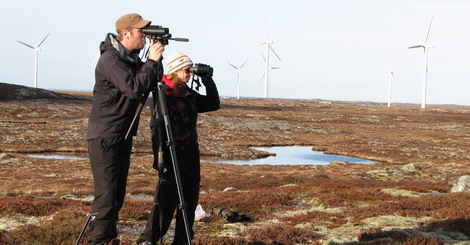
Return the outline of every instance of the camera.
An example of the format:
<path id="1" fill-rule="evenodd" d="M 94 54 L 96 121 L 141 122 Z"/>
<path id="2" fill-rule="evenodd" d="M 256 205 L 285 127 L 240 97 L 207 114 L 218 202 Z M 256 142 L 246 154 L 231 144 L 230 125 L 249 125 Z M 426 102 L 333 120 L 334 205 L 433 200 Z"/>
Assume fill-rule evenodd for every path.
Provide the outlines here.
<path id="1" fill-rule="evenodd" d="M 157 41 L 160 42 L 165 45 L 168 45 L 168 40 L 171 40 L 183 42 L 187 42 L 190 40 L 186 38 L 172 38 L 172 36 L 169 32 L 169 28 L 164 27 L 156 25 L 150 25 L 147 27 L 142 29 L 142 32 L 148 36 L 149 38 Z"/>
<path id="2" fill-rule="evenodd" d="M 189 68 L 189 72 L 194 74 L 198 76 L 202 76 L 211 75 L 212 77 L 213 69 L 213 68 L 208 65 L 198 63 L 200 64 L 195 64 L 193 67 Z"/>

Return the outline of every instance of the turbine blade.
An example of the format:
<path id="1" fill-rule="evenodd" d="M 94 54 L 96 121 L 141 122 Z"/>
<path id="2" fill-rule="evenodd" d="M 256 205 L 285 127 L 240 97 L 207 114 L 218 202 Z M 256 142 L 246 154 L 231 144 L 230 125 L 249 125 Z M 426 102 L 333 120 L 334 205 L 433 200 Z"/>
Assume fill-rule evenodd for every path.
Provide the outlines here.
<path id="1" fill-rule="evenodd" d="M 93 67 L 96 63 L 97 65 L 97 61 L 99 60 L 101 54 L 100 53 L 99 51 L 92 63 L 92 65 Z"/>
<path id="2" fill-rule="evenodd" d="M 269 40 L 270 31 L 272 19 L 272 14 L 271 12 L 269 19 L 268 28 L 266 38 L 266 40 Z"/>
<path id="3" fill-rule="evenodd" d="M 281 67 L 271 67 L 271 69 L 281 69 Z"/>
<path id="4" fill-rule="evenodd" d="M 102 33 L 105 37 L 106 34 L 103 23 L 100 17 L 99 20 L 101 28 Z"/>
<path id="5" fill-rule="evenodd" d="M 265 63 L 266 63 L 266 59 L 262 51 L 261 50 L 261 54 Z"/>
<path id="6" fill-rule="evenodd" d="M 261 45 L 265 44 L 267 42 L 265 41 L 262 42 L 247 49 L 246 51 L 250 50 Z"/>
<path id="7" fill-rule="evenodd" d="M 239 67 L 240 71 L 247 62 L 247 59 L 240 67 L 240 69 Z"/>
<path id="8" fill-rule="evenodd" d="M 271 45 L 268 45 L 269 49 L 273 52 L 280 61 L 282 61 L 280 57 L 278 55 L 274 50 Z"/>
<path id="9" fill-rule="evenodd" d="M 414 46 L 408 47 L 408 49 L 419 48 L 424 48 L 424 45 L 418 45 Z"/>
<path id="10" fill-rule="evenodd" d="M 424 43 L 426 44 L 428 39 L 431 27 L 433 21 L 433 17 L 432 16 L 431 20 L 428 30 L 426 38 Z"/>
<path id="11" fill-rule="evenodd" d="M 39 48 L 41 45 L 46 39 L 49 35 L 51 33 L 48 33 L 42 41 L 38 44 L 36 48 Z"/>
<path id="12" fill-rule="evenodd" d="M 235 69 L 238 70 L 238 68 L 232 64 L 231 63 L 227 63 Z"/>
<path id="13" fill-rule="evenodd" d="M 36 49 L 34 47 L 30 45 L 20 41 L 16 41 L 32 49 Z"/>

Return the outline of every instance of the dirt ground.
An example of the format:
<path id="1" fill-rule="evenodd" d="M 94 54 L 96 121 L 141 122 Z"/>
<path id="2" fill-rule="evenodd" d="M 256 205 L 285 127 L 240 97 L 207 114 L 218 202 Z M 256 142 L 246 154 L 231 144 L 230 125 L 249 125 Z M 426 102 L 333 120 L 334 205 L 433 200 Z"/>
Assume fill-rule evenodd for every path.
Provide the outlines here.
<path id="1" fill-rule="evenodd" d="M 236 165 L 203 162 L 200 201 L 204 210 L 209 213 L 215 204 L 235 209 L 251 217 L 251 221 L 230 223 L 214 215 L 195 222 L 195 244 L 470 244 L 470 195 L 466 193 L 452 193 L 451 188 L 458 178 L 470 174 L 470 106 L 430 105 L 424 110 L 413 104 L 392 104 L 391 109 L 380 103 L 309 100 L 223 98 L 220 110 L 199 115 L 198 128 L 202 155 L 228 159 L 244 159 L 266 157 L 268 152 L 253 151 L 252 146 L 279 146 L 302 145 L 327 153 L 346 155 L 370 160 L 375 164 L 355 164 L 339 161 L 328 165 Z M 92 179 L 87 159 L 48 159 L 31 157 L 30 154 L 49 154 L 86 156 L 86 127 L 92 99 L 88 94 L 45 91 L 0 84 L 0 239 L 4 244 L 71 244 L 77 237 L 89 209 L 93 194 Z M 138 134 L 134 141 L 134 150 L 128 184 L 128 196 L 119 225 L 122 244 L 133 244 L 145 224 L 157 180 L 156 173 L 152 168 L 149 123 L 149 108 L 144 108 Z M 72 226 L 65 232 L 49 227 L 53 223 Z"/>

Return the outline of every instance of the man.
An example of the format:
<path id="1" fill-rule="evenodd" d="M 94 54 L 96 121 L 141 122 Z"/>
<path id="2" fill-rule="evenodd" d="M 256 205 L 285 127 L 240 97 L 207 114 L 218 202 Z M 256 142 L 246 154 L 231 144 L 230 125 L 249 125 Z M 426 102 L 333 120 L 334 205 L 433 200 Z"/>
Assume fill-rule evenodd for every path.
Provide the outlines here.
<path id="1" fill-rule="evenodd" d="M 94 200 L 92 205 L 93 213 L 97 213 L 91 223 L 88 244 L 112 244 L 117 236 L 116 222 L 124 200 L 132 146 L 132 137 L 128 140 L 124 139 L 130 126 L 141 98 L 148 91 L 155 86 L 156 80 L 161 78 L 161 60 L 164 47 L 161 43 L 152 41 L 149 47 L 149 56 L 145 63 L 140 60 L 138 54 L 145 47 L 146 36 L 141 30 L 152 22 L 143 19 L 140 15 L 133 13 L 121 17 L 115 22 L 117 36 L 109 33 L 100 45 L 101 56 L 96 67 L 95 73 L 94 100 L 89 118 L 87 135 L 89 158 L 94 181 Z M 130 136 L 135 136 L 137 129 L 136 124 L 132 129 Z"/>

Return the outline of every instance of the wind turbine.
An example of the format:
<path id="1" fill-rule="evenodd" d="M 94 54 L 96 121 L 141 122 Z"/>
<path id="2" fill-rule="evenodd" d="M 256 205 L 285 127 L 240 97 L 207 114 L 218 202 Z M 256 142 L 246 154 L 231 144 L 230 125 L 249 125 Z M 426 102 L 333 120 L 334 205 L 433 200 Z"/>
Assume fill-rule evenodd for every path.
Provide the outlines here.
<path id="1" fill-rule="evenodd" d="M 269 72 L 271 68 L 270 66 L 269 59 L 269 54 L 271 50 L 279 60 L 279 61 L 283 61 L 281 59 L 272 47 L 273 43 L 273 41 L 269 39 L 270 29 L 272 17 L 271 15 L 270 17 L 266 39 L 262 42 L 250 48 L 250 49 L 263 45 L 265 45 L 266 53 L 265 65 L 264 80 L 264 98 L 269 98 Z"/>
<path id="2" fill-rule="evenodd" d="M 269 67 L 269 70 L 281 69 L 281 67 Z M 266 59 L 262 51 L 261 54 L 262 56 L 264 61 L 266 62 Z M 261 82 L 265 76 L 266 73 L 263 73 L 263 76 L 261 78 Z"/>
<path id="3" fill-rule="evenodd" d="M 391 107 L 391 99 L 392 83 L 393 77 L 394 75 L 392 67 L 391 67 L 389 71 L 389 81 L 388 98 L 388 103 L 387 107 Z"/>
<path id="4" fill-rule="evenodd" d="M 392 83 L 394 75 L 393 69 L 393 65 L 388 69 L 376 74 L 383 74 L 387 73 L 389 74 L 388 89 L 388 102 L 387 107 L 391 107 L 391 99 Z"/>
<path id="5" fill-rule="evenodd" d="M 433 20 L 433 18 L 431 18 L 431 20 L 426 37 L 426 38 L 423 44 L 412 46 L 407 49 L 419 48 L 423 48 L 424 52 L 424 59 L 423 78 L 422 93 L 421 108 L 425 109 L 426 105 L 426 95 L 427 83 L 428 63 L 428 48 L 434 48 L 434 46 L 432 45 L 427 44 L 427 42 Z"/>
<path id="6" fill-rule="evenodd" d="M 230 63 L 228 64 L 231 66 L 235 69 L 237 70 L 237 99 L 241 98 L 240 97 L 240 74 L 244 65 L 246 64 L 247 60 L 239 67 L 237 67 Z"/>
<path id="7" fill-rule="evenodd" d="M 34 87 L 37 88 L 38 72 L 38 58 L 39 52 L 41 49 L 39 48 L 41 45 L 49 35 L 51 33 L 48 33 L 42 41 L 35 47 L 32 46 L 23 42 L 19 41 L 18 42 L 32 49 L 34 49 L 33 50 L 35 54 L 35 65 L 34 82 Z"/>

